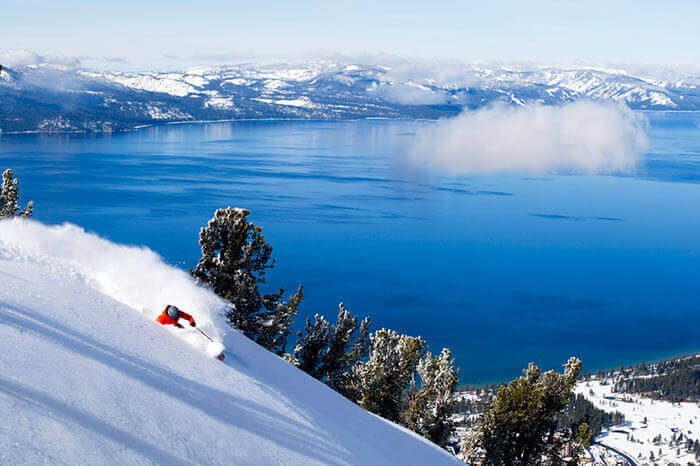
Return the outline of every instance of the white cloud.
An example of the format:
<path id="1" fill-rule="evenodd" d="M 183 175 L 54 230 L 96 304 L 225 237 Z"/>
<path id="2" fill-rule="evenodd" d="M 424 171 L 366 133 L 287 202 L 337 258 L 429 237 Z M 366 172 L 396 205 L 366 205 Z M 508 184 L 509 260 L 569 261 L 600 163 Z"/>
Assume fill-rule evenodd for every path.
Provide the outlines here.
<path id="1" fill-rule="evenodd" d="M 560 106 L 548 106 L 508 107 L 501 105 L 463 113 L 451 119 L 441 120 L 433 126 L 419 131 L 409 156 L 415 165 L 458 174 L 485 172 L 569 172 L 591 174 L 631 173 L 639 166 L 641 154 L 648 143 L 645 135 L 646 119 L 622 107 L 606 103 L 577 102 Z"/>
<path id="2" fill-rule="evenodd" d="M 110 57 L 104 56 L 100 59 L 107 62 L 121 64 L 129 64 L 131 63 L 127 60 L 121 57 Z"/>
<path id="3" fill-rule="evenodd" d="M 80 61 L 78 58 L 61 55 L 47 55 L 43 56 L 27 50 L 10 50 L 8 51 L 0 52 L 0 64 L 11 66 L 20 66 L 45 64 L 56 65 L 67 67 L 80 67 Z"/>
<path id="4" fill-rule="evenodd" d="M 422 87 L 398 84 L 392 85 L 385 85 L 378 88 L 378 92 L 384 100 L 401 105 L 437 105 L 444 104 L 446 100 L 445 96 L 435 92 L 430 89 Z"/>

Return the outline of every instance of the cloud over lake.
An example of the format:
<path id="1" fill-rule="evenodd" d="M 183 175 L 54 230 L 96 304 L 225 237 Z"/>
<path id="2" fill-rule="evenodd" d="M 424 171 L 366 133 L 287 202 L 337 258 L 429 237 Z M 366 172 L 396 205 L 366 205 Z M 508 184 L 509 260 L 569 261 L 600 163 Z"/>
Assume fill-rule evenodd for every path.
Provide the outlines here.
<path id="1" fill-rule="evenodd" d="M 501 172 L 615 174 L 633 173 L 641 162 L 641 155 L 647 146 L 645 118 L 623 107 L 610 103 L 577 102 L 558 106 L 507 107 L 502 105 L 472 111 L 465 111 L 456 117 L 438 121 L 434 126 L 417 131 L 415 143 L 407 155 L 416 166 L 455 174 Z"/>

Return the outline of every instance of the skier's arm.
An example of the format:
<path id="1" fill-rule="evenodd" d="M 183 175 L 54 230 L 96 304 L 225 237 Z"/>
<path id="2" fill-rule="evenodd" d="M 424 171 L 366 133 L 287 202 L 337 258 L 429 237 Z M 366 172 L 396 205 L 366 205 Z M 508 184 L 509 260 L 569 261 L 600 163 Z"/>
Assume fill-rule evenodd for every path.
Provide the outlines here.
<path id="1" fill-rule="evenodd" d="M 179 311 L 179 318 L 185 319 L 185 320 L 189 321 L 191 326 L 195 326 L 196 325 L 195 321 L 192 316 L 182 311 Z"/>

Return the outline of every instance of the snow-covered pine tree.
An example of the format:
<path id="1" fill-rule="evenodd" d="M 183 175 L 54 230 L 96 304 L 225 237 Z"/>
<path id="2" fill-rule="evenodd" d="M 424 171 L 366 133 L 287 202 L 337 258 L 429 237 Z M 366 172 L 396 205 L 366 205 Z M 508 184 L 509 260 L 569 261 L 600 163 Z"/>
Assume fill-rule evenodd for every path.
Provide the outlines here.
<path id="1" fill-rule="evenodd" d="M 335 390 L 354 401 L 349 395 L 351 391 L 349 387 L 353 366 L 368 355 L 370 319 L 366 317 L 359 325 L 357 316 L 352 316 L 343 303 L 339 303 L 338 319 L 334 325 L 330 325 L 324 317 L 316 314 L 313 321 L 307 319 L 306 325 L 303 331 L 298 333 L 297 343 L 292 354 L 286 355 L 285 358 L 304 371 L 327 384 Z"/>
<path id="2" fill-rule="evenodd" d="M 402 394 L 408 385 L 415 372 L 417 364 L 426 353 L 426 344 L 422 338 L 400 335 L 394 331 L 386 329 L 380 329 L 370 336 L 371 344 L 369 358 L 366 362 L 358 362 L 353 369 L 353 387 L 356 391 L 359 403 L 362 407 L 380 416 L 395 422 L 399 422 L 401 400 Z"/>
<path id="3" fill-rule="evenodd" d="M 259 324 L 257 342 L 271 351 L 275 352 L 277 355 L 282 356 L 286 349 L 288 335 L 292 334 L 291 327 L 297 314 L 299 305 L 303 299 L 303 287 L 300 285 L 295 294 L 290 296 L 287 302 L 281 300 L 283 289 L 280 289 L 279 294 L 267 296 L 274 296 L 274 310 L 266 312 L 256 316 L 257 321 Z"/>
<path id="4" fill-rule="evenodd" d="M 304 333 L 298 332 L 298 339 L 292 357 L 288 358 L 296 366 L 310 375 L 318 379 L 322 378 L 321 365 L 323 357 L 328 345 L 328 341 L 330 333 L 330 325 L 323 315 L 315 314 L 313 323 L 310 318 L 307 318 Z"/>
<path id="5" fill-rule="evenodd" d="M 280 355 L 284 353 L 287 337 L 303 295 L 301 286 L 288 302 L 282 301 L 283 289 L 274 294 L 262 294 L 258 286 L 266 283 L 265 276 L 266 271 L 274 266 L 275 261 L 272 257 L 272 247 L 266 242 L 261 228 L 247 221 L 250 210 L 229 207 L 225 209 L 218 209 L 205 227 L 200 230 L 199 241 L 202 255 L 195 268 L 189 269 L 192 276 L 199 282 L 204 284 L 230 303 L 227 315 L 230 324 L 252 339 L 268 349 Z"/>
<path id="6" fill-rule="evenodd" d="M 358 337 L 350 352 L 350 357 L 354 362 L 358 362 L 365 358 L 369 355 L 371 340 L 370 328 L 371 322 L 369 317 L 365 317 L 361 323 L 359 329 Z"/>
<path id="7" fill-rule="evenodd" d="M 358 389 L 360 384 L 354 369 L 356 365 L 368 358 L 371 346 L 370 318 L 366 317 L 360 324 L 357 339 L 347 354 L 347 370 L 344 375 L 343 388 L 336 389 L 346 397 L 354 402 L 359 403 L 361 394 Z"/>
<path id="8" fill-rule="evenodd" d="M 332 388 L 345 396 L 349 394 L 348 387 L 353 366 L 368 354 L 368 338 L 370 321 L 368 316 L 358 325 L 358 316 L 352 316 L 341 301 L 336 323 L 332 328 L 328 344 L 328 349 L 323 358 L 323 371 L 326 378 L 325 382 Z M 356 342 L 354 338 L 359 329 L 359 334 Z"/>
<path id="9" fill-rule="evenodd" d="M 0 218 L 8 218 L 17 216 L 22 217 L 31 217 L 34 203 L 31 200 L 24 209 L 20 209 L 18 202 L 21 199 L 19 189 L 19 182 L 18 178 L 13 178 L 13 171 L 7 168 L 2 175 L 2 185 L 0 189 Z"/>
<path id="10" fill-rule="evenodd" d="M 449 417 L 455 403 L 453 397 L 458 384 L 458 371 L 454 366 L 454 360 L 449 349 L 444 348 L 440 355 L 434 357 L 429 351 L 422 359 L 416 368 L 421 380 L 421 388 L 413 393 L 409 400 L 407 409 L 402 415 L 405 426 L 429 439 L 442 447 L 446 447 L 454 430 L 454 426 Z"/>
<path id="11" fill-rule="evenodd" d="M 339 305 L 339 310 L 336 323 L 332 328 L 329 337 L 327 350 L 323 356 L 323 372 L 326 378 L 326 383 L 336 390 L 344 386 L 343 374 L 348 369 L 347 362 L 348 351 L 352 344 L 352 338 L 358 327 L 358 320 L 357 316 L 351 316 L 349 312 L 341 301 Z"/>

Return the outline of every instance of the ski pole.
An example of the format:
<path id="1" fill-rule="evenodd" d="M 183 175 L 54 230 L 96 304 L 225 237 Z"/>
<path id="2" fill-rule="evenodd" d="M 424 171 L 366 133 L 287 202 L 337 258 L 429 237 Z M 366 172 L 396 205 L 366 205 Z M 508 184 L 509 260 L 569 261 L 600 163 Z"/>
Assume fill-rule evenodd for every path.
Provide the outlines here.
<path id="1" fill-rule="evenodd" d="M 209 339 L 209 341 L 213 342 L 213 339 L 211 338 L 204 332 L 198 327 L 195 328 L 208 339 Z"/>
<path id="2" fill-rule="evenodd" d="M 196 327 L 198 331 L 213 343 L 214 343 L 214 340 L 210 338 L 207 334 L 197 327 Z M 225 353 L 222 351 L 217 357 L 220 361 L 224 361 L 225 357 Z"/>

